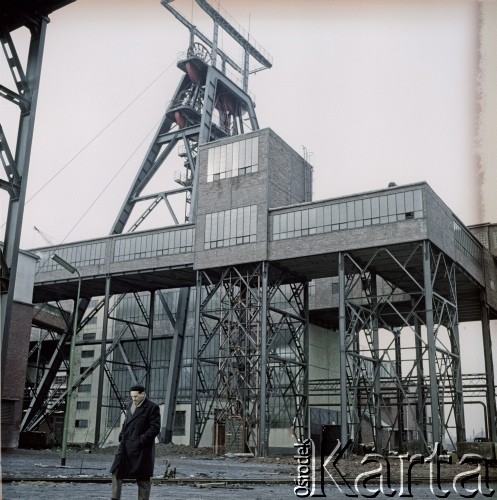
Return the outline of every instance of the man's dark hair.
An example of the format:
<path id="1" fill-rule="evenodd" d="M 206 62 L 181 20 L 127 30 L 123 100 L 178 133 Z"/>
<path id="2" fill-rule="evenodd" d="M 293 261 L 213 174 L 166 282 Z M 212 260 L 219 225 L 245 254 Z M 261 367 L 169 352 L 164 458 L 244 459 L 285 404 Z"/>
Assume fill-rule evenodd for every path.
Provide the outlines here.
<path id="1" fill-rule="evenodd" d="M 145 391 L 145 387 L 141 385 L 135 385 L 130 388 L 130 392 L 133 391 L 138 391 L 139 393 L 143 393 Z"/>

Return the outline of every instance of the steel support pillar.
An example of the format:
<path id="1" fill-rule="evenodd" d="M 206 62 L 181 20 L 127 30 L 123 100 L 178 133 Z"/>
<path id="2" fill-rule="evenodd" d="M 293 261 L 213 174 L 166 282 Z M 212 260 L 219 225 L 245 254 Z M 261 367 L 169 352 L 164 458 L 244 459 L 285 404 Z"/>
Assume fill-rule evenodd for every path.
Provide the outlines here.
<path id="1" fill-rule="evenodd" d="M 496 403 L 495 388 L 494 369 L 492 351 L 492 347 L 489 318 L 485 295 L 482 291 L 481 296 L 481 317 L 482 329 L 483 347 L 487 390 L 486 399 L 488 422 L 488 437 L 491 442 L 497 442 L 496 413 Z"/>
<path id="2" fill-rule="evenodd" d="M 100 347 L 100 366 L 98 374 L 98 381 L 96 405 L 97 405 L 95 419 L 94 447 L 99 448 L 100 444 L 102 409 L 103 393 L 105 369 L 107 345 L 109 307 L 111 279 L 108 275 L 105 282 L 104 313 L 102 331 L 102 335 Z"/>
<path id="3" fill-rule="evenodd" d="M 25 76 L 22 69 L 9 33 L 0 26 L 0 32 L 2 45 L 9 61 L 9 65 L 17 85 L 19 94 L 16 99 L 21 107 L 21 113 L 18 130 L 14 164 L 10 165 L 5 165 L 5 156 L 0 154 L 2 162 L 9 176 L 9 182 L 0 184 L 0 187 L 8 189 L 10 198 L 7 215 L 6 226 L 3 242 L 3 246 L 0 250 L 0 325 L 2 344 L 1 373 L 2 383 L 5 379 L 5 370 L 9 340 L 15 284 L 17 273 L 20 240 L 27 186 L 31 151 L 44 47 L 48 18 L 39 16 L 30 26 L 31 37 Z M 7 145 L 0 142 L 0 152 L 7 151 Z M 20 183 L 14 186 L 16 178 Z"/>
<path id="4" fill-rule="evenodd" d="M 260 410 L 259 417 L 259 434 L 258 438 L 259 444 L 258 455 L 264 457 L 268 455 L 269 412 L 267 390 L 267 381 L 268 351 L 268 338 L 267 323 L 266 319 L 268 315 L 268 262 L 262 262 L 262 284 L 261 337 L 261 356 L 260 387 L 259 406 Z"/>
<path id="5" fill-rule="evenodd" d="M 164 443 L 170 443 L 172 439 L 178 387 L 179 383 L 181 363 L 183 358 L 183 351 L 190 292 L 190 288 L 182 288 L 179 292 L 176 320 L 174 326 L 174 334 L 171 352 L 164 403 L 164 414 L 160 437 L 160 441 Z"/>
<path id="6" fill-rule="evenodd" d="M 340 347 L 340 388 L 341 434 L 341 442 L 343 446 L 348 442 L 349 436 L 348 408 L 347 393 L 347 355 L 346 332 L 346 316 L 345 293 L 345 257 L 343 252 L 340 252 L 338 258 L 339 292 L 339 325 Z"/>
<path id="7" fill-rule="evenodd" d="M 433 303 L 433 288 L 431 266 L 431 249 L 428 241 L 423 241 L 423 267 L 424 285 L 425 307 L 425 323 L 427 332 L 429 377 L 429 386 L 431 413 L 432 442 L 441 444 L 442 434 L 440 418 L 439 389 L 437 375 L 437 369 L 436 360 L 437 354 L 436 349 L 434 320 Z"/>

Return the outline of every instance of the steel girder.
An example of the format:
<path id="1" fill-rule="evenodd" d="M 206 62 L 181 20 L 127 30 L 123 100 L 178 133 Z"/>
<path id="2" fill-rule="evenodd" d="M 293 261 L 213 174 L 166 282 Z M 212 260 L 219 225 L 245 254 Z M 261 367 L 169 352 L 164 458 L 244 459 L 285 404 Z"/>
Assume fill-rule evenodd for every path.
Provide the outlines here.
<path id="1" fill-rule="evenodd" d="M 341 357 L 343 368 L 341 387 L 343 406 L 348 418 L 342 420 L 342 441 L 352 437 L 355 443 L 372 439 L 378 452 L 395 445 L 401 452 L 405 448 L 404 435 L 406 422 L 410 422 L 410 430 L 415 432 L 419 447 L 425 448 L 448 437 L 465 442 L 464 414 L 456 292 L 456 264 L 428 242 L 422 242 L 403 261 L 387 248 L 379 248 L 368 262 L 361 262 L 351 253 L 341 254 L 339 276 L 341 319 L 340 327 L 341 341 Z M 391 266 L 409 283 L 405 291 L 375 274 L 375 260 L 380 257 L 391 260 Z M 413 269 L 410 262 L 415 253 L 423 254 L 423 270 Z M 455 428 L 456 436 L 449 434 L 450 428 Z"/>
<path id="2" fill-rule="evenodd" d="M 15 154 L 11 152 L 5 135 L 0 124 L 0 158 L 6 174 L 7 180 L 0 179 L 0 188 L 6 191 L 10 197 L 7 215 L 6 227 L 0 252 L 0 326 L 2 341 L 2 381 L 5 380 L 4 371 L 6 364 L 12 308 L 17 271 L 20 241 L 34 127 L 46 29 L 49 20 L 45 15 L 32 16 L 27 26 L 31 35 L 26 68 L 23 68 L 7 26 L 0 22 L 0 41 L 17 90 L 11 90 L 0 84 L 0 96 L 19 106 L 20 113 Z"/>
<path id="3" fill-rule="evenodd" d="M 307 344 L 308 314 L 307 283 L 299 281 L 265 262 L 257 264 L 227 267 L 216 277 L 208 271 L 198 271 L 194 353 L 198 353 L 194 359 L 194 374 L 192 404 L 191 445 L 198 446 L 208 420 L 215 419 L 215 425 L 231 425 L 232 432 L 238 435 L 225 442 L 225 449 L 232 447 L 238 451 L 248 450 L 264 457 L 268 451 L 270 426 L 277 410 L 284 416 L 289 426 L 293 423 L 299 437 L 307 436 L 308 380 L 308 348 Z"/>

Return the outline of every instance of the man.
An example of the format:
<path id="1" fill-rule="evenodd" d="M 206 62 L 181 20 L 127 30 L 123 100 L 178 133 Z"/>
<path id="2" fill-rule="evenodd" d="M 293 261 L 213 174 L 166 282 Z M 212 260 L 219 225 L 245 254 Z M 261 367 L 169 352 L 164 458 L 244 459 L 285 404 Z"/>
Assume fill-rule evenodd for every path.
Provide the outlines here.
<path id="1" fill-rule="evenodd" d="M 138 500 L 149 500 L 151 488 L 150 479 L 153 475 L 155 452 L 155 438 L 160 432 L 161 419 L 158 405 L 146 397 L 145 388 L 139 384 L 130 388 L 131 403 L 127 409 L 124 423 L 119 436 L 120 445 L 111 468 L 112 478 L 112 496 L 113 500 L 121 499 L 122 479 L 136 479 L 138 486 Z"/>

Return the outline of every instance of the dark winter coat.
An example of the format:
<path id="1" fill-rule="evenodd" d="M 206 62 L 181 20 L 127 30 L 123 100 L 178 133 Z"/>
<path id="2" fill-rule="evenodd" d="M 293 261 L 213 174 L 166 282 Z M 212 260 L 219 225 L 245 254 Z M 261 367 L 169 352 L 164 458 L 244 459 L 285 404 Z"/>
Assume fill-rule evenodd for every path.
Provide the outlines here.
<path id="1" fill-rule="evenodd" d="M 146 398 L 135 411 L 132 415 L 130 410 L 131 404 L 127 409 L 125 422 L 119 436 L 120 445 L 110 470 L 112 474 L 117 468 L 117 477 L 123 479 L 142 479 L 149 478 L 153 475 L 155 452 L 155 437 L 159 434 L 161 422 L 160 411 L 158 405 Z"/>

